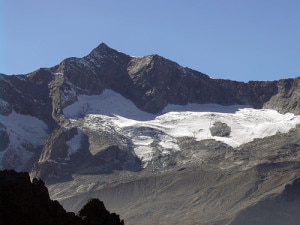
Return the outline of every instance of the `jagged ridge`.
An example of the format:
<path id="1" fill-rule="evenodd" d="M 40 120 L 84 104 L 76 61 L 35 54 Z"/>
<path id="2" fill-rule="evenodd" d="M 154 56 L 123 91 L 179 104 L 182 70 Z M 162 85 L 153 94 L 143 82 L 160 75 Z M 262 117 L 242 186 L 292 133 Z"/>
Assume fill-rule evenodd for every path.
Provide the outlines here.
<path id="1" fill-rule="evenodd" d="M 35 178 L 31 183 L 29 173 L 18 173 L 12 170 L 4 170 L 0 172 L 0 223 L 3 225 L 17 225 L 21 224 L 26 225 L 32 225 L 36 224 L 43 225 L 51 225 L 55 224 L 60 225 L 92 225 L 96 224 L 101 225 L 124 225 L 124 222 L 120 220 L 119 216 L 114 213 L 109 213 L 102 202 L 97 199 L 92 199 L 79 211 L 77 215 L 73 213 L 67 213 L 59 203 L 50 199 L 47 188 L 44 186 L 44 182 Z"/>

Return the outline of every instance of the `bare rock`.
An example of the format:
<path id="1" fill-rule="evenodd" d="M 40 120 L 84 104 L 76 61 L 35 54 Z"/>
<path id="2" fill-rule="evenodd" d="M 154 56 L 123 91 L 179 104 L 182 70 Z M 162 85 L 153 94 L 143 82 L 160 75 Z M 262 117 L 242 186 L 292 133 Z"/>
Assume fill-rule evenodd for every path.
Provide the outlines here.
<path id="1" fill-rule="evenodd" d="M 225 137 L 229 137 L 231 132 L 231 128 L 225 123 L 223 123 L 218 121 L 213 124 L 213 125 L 210 129 L 211 135 L 214 136 Z"/>

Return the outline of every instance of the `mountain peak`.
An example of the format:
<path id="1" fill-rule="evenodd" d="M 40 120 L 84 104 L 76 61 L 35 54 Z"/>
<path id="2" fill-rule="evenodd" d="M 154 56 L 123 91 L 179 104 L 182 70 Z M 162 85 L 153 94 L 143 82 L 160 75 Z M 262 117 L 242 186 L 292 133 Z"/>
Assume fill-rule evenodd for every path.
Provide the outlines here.
<path id="1" fill-rule="evenodd" d="M 97 53 L 104 54 L 108 52 L 113 50 L 112 48 L 108 47 L 108 45 L 103 42 L 102 43 L 92 50 L 90 54 Z"/>
<path id="2" fill-rule="evenodd" d="M 102 42 L 101 44 L 100 44 L 90 52 L 90 54 L 85 57 L 89 58 L 91 58 L 90 57 L 95 59 L 108 58 L 116 58 L 122 56 L 129 56 L 127 55 L 112 48 L 111 48 L 106 44 Z"/>
<path id="3" fill-rule="evenodd" d="M 106 50 L 111 49 L 108 45 L 103 42 L 99 44 L 94 50 L 101 50 L 99 51 L 103 50 Z"/>

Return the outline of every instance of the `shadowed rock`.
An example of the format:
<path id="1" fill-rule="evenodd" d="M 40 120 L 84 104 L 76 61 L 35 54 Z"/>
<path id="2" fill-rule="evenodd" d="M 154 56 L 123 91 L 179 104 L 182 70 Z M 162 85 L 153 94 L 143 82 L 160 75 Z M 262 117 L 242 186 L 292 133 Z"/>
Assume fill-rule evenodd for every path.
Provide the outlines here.
<path id="1" fill-rule="evenodd" d="M 90 199 L 86 205 L 79 211 L 78 215 L 82 218 L 83 218 L 84 224 L 89 225 L 96 225 L 100 224 L 111 225 L 124 225 L 123 221 L 120 222 L 119 216 L 114 213 L 110 214 L 106 209 L 103 203 L 98 199 Z"/>
<path id="2" fill-rule="evenodd" d="M 51 200 L 49 196 L 48 190 L 44 185 L 44 181 L 34 178 L 32 182 L 30 180 L 29 174 L 24 172 L 18 173 L 12 170 L 4 170 L 0 172 L 0 225 L 38 225 L 88 225 L 124 225 L 124 222 L 120 220 L 118 215 L 109 213 L 105 208 L 103 203 L 97 199 L 92 200 L 81 210 L 77 216 L 73 213 L 66 212 L 64 208 L 56 201 Z"/>

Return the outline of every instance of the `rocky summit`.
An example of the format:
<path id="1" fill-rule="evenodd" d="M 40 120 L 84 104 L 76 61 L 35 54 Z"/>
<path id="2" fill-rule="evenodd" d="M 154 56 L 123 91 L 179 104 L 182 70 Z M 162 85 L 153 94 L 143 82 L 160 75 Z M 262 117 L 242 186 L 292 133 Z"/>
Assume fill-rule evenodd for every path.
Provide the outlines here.
<path id="1" fill-rule="evenodd" d="M 277 210 L 285 204 L 285 198 L 281 197 L 286 185 L 294 183 L 299 177 L 300 125 L 300 77 L 275 81 L 251 81 L 247 83 L 220 79 L 212 79 L 208 75 L 179 65 L 158 55 L 152 55 L 141 57 L 133 57 L 115 50 L 102 43 L 83 58 L 68 58 L 52 68 L 41 68 L 31 73 L 23 75 L 0 75 L 0 168 L 29 172 L 31 176 L 43 179 L 48 186 L 50 195 L 61 203 L 69 210 L 78 211 L 90 197 L 100 197 L 108 208 L 120 214 L 127 224 L 239 224 L 267 203 L 275 201 L 278 205 Z M 265 217 L 259 224 L 269 224 L 265 221 L 283 221 L 283 214 L 271 214 L 276 219 L 270 220 Z M 288 211 L 285 215 L 294 215 L 294 211 Z"/>

